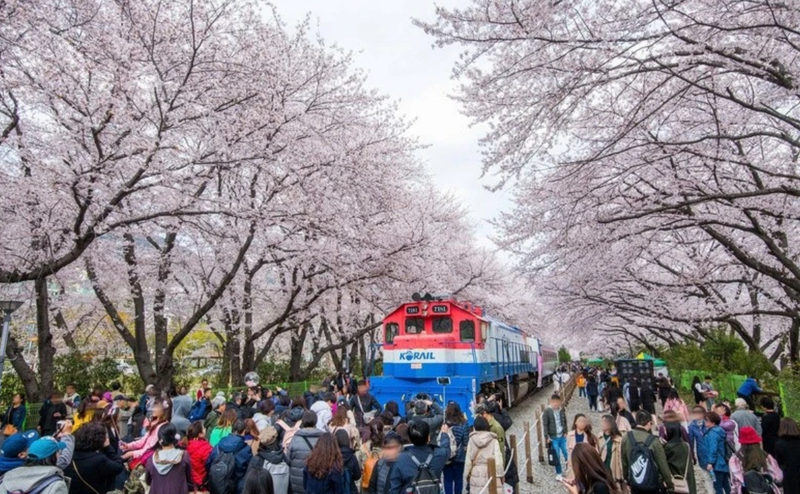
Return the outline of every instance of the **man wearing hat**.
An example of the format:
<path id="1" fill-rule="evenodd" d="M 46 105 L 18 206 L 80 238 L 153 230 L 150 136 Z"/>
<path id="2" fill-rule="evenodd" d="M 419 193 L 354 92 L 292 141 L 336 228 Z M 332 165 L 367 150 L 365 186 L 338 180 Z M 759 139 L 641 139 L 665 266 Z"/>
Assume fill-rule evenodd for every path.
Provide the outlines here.
<path id="1" fill-rule="evenodd" d="M 10 471 L 4 475 L 0 492 L 6 493 L 17 492 L 37 492 L 41 494 L 58 494 L 68 492 L 69 483 L 59 464 L 63 463 L 60 457 L 67 455 L 68 444 L 48 436 L 33 441 L 29 446 L 25 465 Z"/>
<path id="2" fill-rule="evenodd" d="M 40 437 L 37 431 L 33 430 L 17 433 L 9 437 L 4 441 L 0 450 L 0 475 L 4 475 L 7 472 L 15 468 L 23 465 L 27 456 L 27 451 L 31 444 Z"/>

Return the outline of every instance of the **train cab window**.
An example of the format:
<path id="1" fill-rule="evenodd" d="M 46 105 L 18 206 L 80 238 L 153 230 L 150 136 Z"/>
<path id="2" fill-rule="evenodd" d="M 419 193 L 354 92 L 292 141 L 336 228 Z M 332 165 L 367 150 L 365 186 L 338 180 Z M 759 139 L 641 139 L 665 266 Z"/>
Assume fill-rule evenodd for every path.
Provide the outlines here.
<path id="1" fill-rule="evenodd" d="M 385 336 L 384 340 L 385 344 L 393 344 L 394 337 L 399 333 L 399 325 L 396 323 L 387 323 L 385 326 Z"/>
<path id="2" fill-rule="evenodd" d="M 441 317 L 437 318 L 432 318 L 432 325 L 433 333 L 440 334 L 452 333 L 452 319 L 449 317 Z"/>
<path id="3" fill-rule="evenodd" d="M 407 317 L 406 320 L 405 329 L 406 333 L 411 335 L 420 334 L 424 333 L 424 319 L 420 317 Z"/>
<path id="4" fill-rule="evenodd" d="M 465 320 L 460 322 L 459 326 L 460 336 L 460 340 L 463 342 L 467 342 L 471 343 L 475 341 L 475 325 L 474 321 L 470 320 Z"/>

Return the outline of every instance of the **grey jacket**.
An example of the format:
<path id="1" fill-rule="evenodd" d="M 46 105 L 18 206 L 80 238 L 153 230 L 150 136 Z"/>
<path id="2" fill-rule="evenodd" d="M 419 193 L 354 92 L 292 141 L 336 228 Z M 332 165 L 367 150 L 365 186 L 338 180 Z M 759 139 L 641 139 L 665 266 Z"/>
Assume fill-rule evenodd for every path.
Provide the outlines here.
<path id="1" fill-rule="evenodd" d="M 55 466 L 30 466 L 28 467 L 19 467 L 6 473 L 0 485 L 0 494 L 6 494 L 17 491 L 20 492 L 29 492 L 45 481 L 49 482 L 49 479 L 56 479 L 43 490 L 40 494 L 68 494 L 69 490 L 69 479 L 66 477 L 61 469 Z"/>
<path id="2" fill-rule="evenodd" d="M 731 414 L 730 419 L 736 423 L 740 432 L 743 427 L 748 426 L 754 428 L 759 435 L 762 435 L 762 428 L 760 418 L 748 409 L 746 410 L 739 409 Z"/>
<path id="3" fill-rule="evenodd" d="M 319 438 L 324 432 L 315 428 L 306 428 L 298 430 L 292 438 L 286 455 L 290 468 L 290 480 L 293 494 L 305 494 L 303 483 L 303 471 L 305 466 L 305 462 Z"/>
<path id="4" fill-rule="evenodd" d="M 548 406 L 542 416 L 543 430 L 547 438 L 552 439 L 560 437 L 565 437 L 569 429 L 567 421 L 566 411 L 563 407 L 559 409 L 562 427 L 562 432 L 561 436 L 558 435 L 554 410 Z"/>
<path id="5" fill-rule="evenodd" d="M 440 430 L 444 422 L 444 417 L 442 408 L 436 403 L 433 402 L 427 413 L 423 415 L 418 415 L 414 413 L 409 413 L 407 422 L 418 421 L 426 422 L 428 424 L 430 431 L 431 442 L 435 444 Z"/>
<path id="6" fill-rule="evenodd" d="M 192 401 L 190 397 L 186 395 L 179 396 L 176 396 L 173 400 L 173 408 L 171 421 L 182 435 L 186 435 L 188 429 L 191 424 L 188 418 L 192 407 Z"/>

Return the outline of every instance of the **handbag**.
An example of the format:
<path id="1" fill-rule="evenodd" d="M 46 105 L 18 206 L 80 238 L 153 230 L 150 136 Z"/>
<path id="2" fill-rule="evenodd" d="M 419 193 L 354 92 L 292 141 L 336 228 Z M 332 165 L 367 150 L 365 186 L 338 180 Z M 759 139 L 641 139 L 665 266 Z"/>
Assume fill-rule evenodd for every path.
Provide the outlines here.
<path id="1" fill-rule="evenodd" d="M 553 442 L 550 442 L 547 447 L 548 461 L 548 465 L 551 466 L 555 466 L 559 464 L 559 461 L 554 447 L 552 443 Z"/>
<path id="2" fill-rule="evenodd" d="M 687 460 L 685 470 L 683 476 L 677 475 L 673 475 L 673 482 L 674 488 L 672 492 L 676 494 L 690 494 L 690 491 L 687 476 L 688 478 L 688 472 L 691 462 L 691 452 L 687 450 Z"/>
<path id="3" fill-rule="evenodd" d="M 84 480 L 79 471 L 75 461 L 72 461 L 72 466 L 77 476 L 81 482 L 85 485 L 95 494 L 99 494 L 99 493 L 94 487 Z"/>

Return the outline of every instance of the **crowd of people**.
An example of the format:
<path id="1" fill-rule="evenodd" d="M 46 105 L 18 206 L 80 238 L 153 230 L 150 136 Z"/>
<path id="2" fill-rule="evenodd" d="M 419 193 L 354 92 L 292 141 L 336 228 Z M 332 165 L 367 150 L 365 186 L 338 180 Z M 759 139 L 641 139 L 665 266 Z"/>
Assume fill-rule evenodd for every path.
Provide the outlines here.
<path id="1" fill-rule="evenodd" d="M 516 473 L 504 435 L 512 423 L 498 396 L 479 396 L 471 415 L 473 424 L 470 428 L 467 413 L 454 401 L 443 406 L 424 393 L 404 404 L 394 402 L 380 403 L 370 394 L 367 381 L 328 381 L 324 390 L 292 397 L 284 390 L 253 386 L 229 396 L 213 390 L 205 380 L 192 395 L 186 387 L 163 391 L 150 385 L 140 397 L 126 396 L 115 382 L 108 391 L 98 386 L 82 398 L 73 385 L 63 394 L 55 391 L 41 408 L 38 426 L 27 430 L 24 397 L 18 394 L 5 416 L 3 442 L 0 448 L 0 494 L 105 494 L 112 491 L 128 494 L 187 494 L 194 491 L 217 494 L 452 494 L 482 491 L 489 481 L 488 462 L 493 462 L 500 481 L 497 494 L 503 494 L 504 481 L 516 484 Z"/>
<path id="2" fill-rule="evenodd" d="M 664 373 L 657 375 L 652 386 L 643 386 L 636 378 L 622 383 L 614 369 L 580 369 L 575 377 L 578 396 L 587 398 L 590 411 L 599 411 L 599 430 L 595 434 L 591 418 L 581 414 L 574 414 L 570 427 L 560 394 L 554 394 L 542 417 L 542 425 L 548 448 L 548 458 L 558 477 L 573 494 L 603 493 L 632 494 L 657 493 L 696 494 L 700 482 L 707 493 L 724 494 L 767 493 L 800 494 L 800 428 L 792 418 L 781 418 L 774 401 L 752 378 L 740 389 L 732 408 L 729 402 L 720 400 L 711 378 L 696 379 L 692 387 L 696 403 L 690 408 Z M 753 396 L 761 394 L 759 415 L 752 410 Z M 657 416 L 657 404 L 661 405 Z"/>

